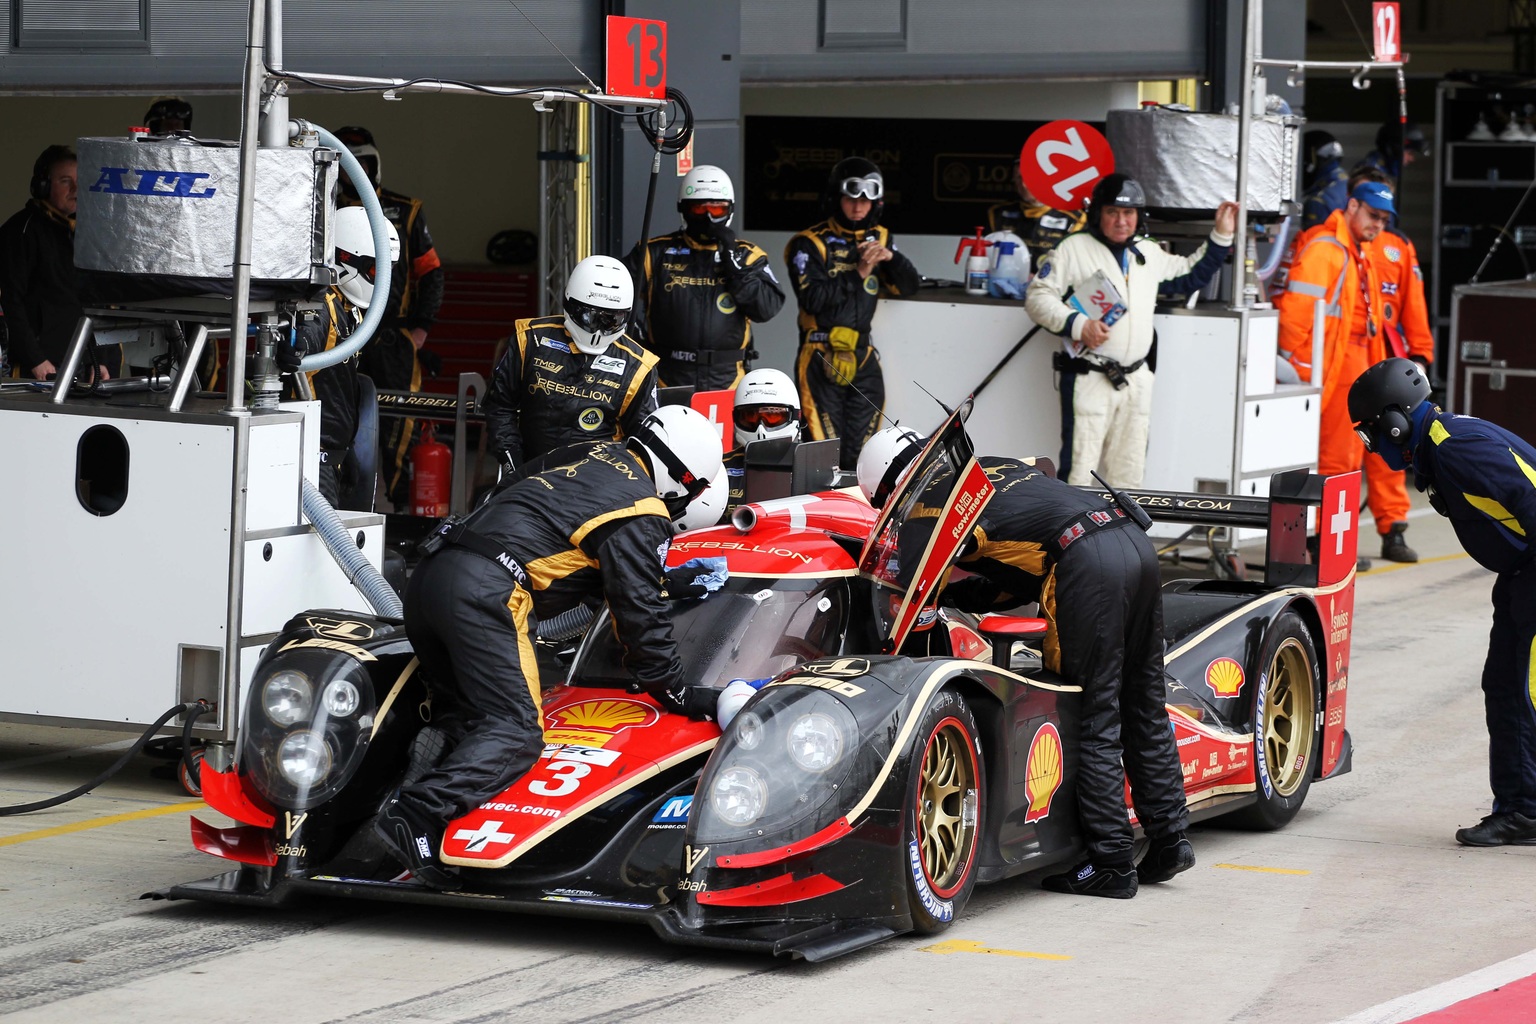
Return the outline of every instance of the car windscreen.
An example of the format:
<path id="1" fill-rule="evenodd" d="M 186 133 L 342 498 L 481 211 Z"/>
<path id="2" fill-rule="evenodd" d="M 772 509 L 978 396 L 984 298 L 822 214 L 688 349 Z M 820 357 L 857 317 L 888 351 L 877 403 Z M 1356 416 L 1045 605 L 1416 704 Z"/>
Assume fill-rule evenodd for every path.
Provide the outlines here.
<path id="1" fill-rule="evenodd" d="M 847 577 L 834 577 L 830 579 L 735 577 L 706 598 L 672 601 L 671 608 L 673 630 L 684 672 L 682 682 L 690 685 L 723 686 L 734 678 L 757 679 L 774 676 L 801 663 L 836 653 L 846 620 Z M 622 664 L 623 649 L 606 608 L 590 628 L 572 664 L 570 682 L 575 685 L 612 687 L 628 685 L 633 680 Z"/>

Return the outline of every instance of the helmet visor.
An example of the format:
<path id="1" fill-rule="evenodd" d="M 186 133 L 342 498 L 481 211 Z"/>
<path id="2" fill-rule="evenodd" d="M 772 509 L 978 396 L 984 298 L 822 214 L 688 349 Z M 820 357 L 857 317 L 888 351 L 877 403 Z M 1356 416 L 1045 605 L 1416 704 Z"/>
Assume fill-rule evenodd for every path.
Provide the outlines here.
<path id="1" fill-rule="evenodd" d="M 336 254 L 337 262 L 355 270 L 363 277 L 370 282 L 374 281 L 376 272 L 376 259 L 372 256 L 367 256 L 351 253 L 345 250 L 337 249 Z"/>
<path id="2" fill-rule="evenodd" d="M 585 331 L 603 335 L 614 334 L 624 329 L 628 322 L 630 315 L 630 309 L 616 309 L 593 306 L 575 299 L 567 298 L 564 305 L 564 311 L 578 327 Z"/>
<path id="3" fill-rule="evenodd" d="M 873 201 L 879 201 L 883 196 L 883 181 L 881 177 L 872 175 L 864 177 L 849 177 L 842 180 L 839 186 L 840 194 L 852 198 L 861 198 Z"/>
<path id="4" fill-rule="evenodd" d="M 1375 441 L 1373 432 L 1366 427 L 1357 425 L 1354 429 L 1356 434 L 1362 441 L 1367 452 L 1375 452 Z"/>
<path id="5" fill-rule="evenodd" d="M 796 411 L 788 406 L 763 404 L 739 407 L 734 410 L 733 417 L 735 426 L 743 430 L 756 430 L 760 425 L 769 429 L 777 429 L 788 425 L 794 420 Z"/>
<path id="6" fill-rule="evenodd" d="M 731 204 L 723 201 L 696 201 L 685 204 L 685 212 L 692 215 L 717 219 L 722 219 L 728 216 L 731 211 Z"/>

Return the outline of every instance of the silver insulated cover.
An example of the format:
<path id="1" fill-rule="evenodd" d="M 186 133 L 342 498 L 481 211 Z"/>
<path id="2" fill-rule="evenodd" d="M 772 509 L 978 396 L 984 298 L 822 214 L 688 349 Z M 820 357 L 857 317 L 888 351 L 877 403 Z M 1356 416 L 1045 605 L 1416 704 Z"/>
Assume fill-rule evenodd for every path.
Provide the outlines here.
<path id="1" fill-rule="evenodd" d="M 1239 117 L 1221 114 L 1185 112 L 1158 107 L 1135 110 L 1112 110 L 1107 113 L 1106 133 L 1116 159 L 1116 172 L 1128 174 L 1142 185 L 1149 207 L 1170 210 L 1207 211 L 1236 198 Z M 1248 212 L 1286 214 L 1296 197 L 1298 128 L 1283 117 L 1254 117 L 1250 131 Z"/>
<path id="2" fill-rule="evenodd" d="M 78 204 L 74 256 L 78 269 L 158 279 L 229 280 L 233 277 L 240 155 L 237 142 L 182 139 L 83 138 L 78 140 Z M 335 153 L 326 149 L 261 149 L 257 150 L 251 279 L 300 286 L 329 283 L 333 208 L 330 198 L 336 174 Z"/>

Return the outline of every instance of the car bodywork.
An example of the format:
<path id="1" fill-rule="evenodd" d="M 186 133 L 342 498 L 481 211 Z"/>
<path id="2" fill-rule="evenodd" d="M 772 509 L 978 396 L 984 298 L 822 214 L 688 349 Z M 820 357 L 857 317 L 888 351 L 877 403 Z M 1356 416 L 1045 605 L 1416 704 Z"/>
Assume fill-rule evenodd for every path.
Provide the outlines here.
<path id="1" fill-rule="evenodd" d="M 167 889 L 168 897 L 275 905 L 300 892 L 642 921 L 668 940 L 822 960 L 908 930 L 937 931 L 958 915 L 974 885 L 1063 864 L 1083 850 L 1075 809 L 1079 689 L 1038 666 L 1043 620 L 971 615 L 936 605 L 936 597 L 992 488 L 954 417 L 932 440 L 882 514 L 848 492 L 826 492 L 747 507 L 732 526 L 685 533 L 672 544 L 669 566 L 702 556 L 724 557 L 730 576 L 721 591 L 674 605 L 674 629 L 692 685 L 722 685 L 733 677 L 768 680 L 725 730 L 665 712 L 646 696 L 628 693 L 611 621 L 600 615 L 577 652 L 568 680 L 544 693 L 545 751 L 530 773 L 447 828 L 437 855 L 460 871 L 461 889 L 442 893 L 397 876 L 367 825 L 384 796 L 431 762 L 442 741 L 431 721 L 430 694 L 400 623 L 314 611 L 296 617 L 270 647 L 254 678 L 235 765 L 202 773 L 205 800 L 236 825 L 191 824 L 196 848 L 240 864 L 224 875 Z M 1179 581 L 1164 587 L 1170 713 L 1193 819 L 1237 813 L 1274 828 L 1296 813 L 1311 781 L 1348 771 L 1351 745 L 1344 727 L 1356 524 L 1344 501 L 1359 474 L 1324 479 L 1299 472 L 1275 477 L 1270 498 L 1145 493 L 1131 496 L 1157 519 L 1268 528 L 1268 582 Z M 1324 525 L 1321 565 L 1304 564 L 1307 507 L 1339 509 Z M 921 507 L 930 519 L 914 550 L 910 529 Z"/>

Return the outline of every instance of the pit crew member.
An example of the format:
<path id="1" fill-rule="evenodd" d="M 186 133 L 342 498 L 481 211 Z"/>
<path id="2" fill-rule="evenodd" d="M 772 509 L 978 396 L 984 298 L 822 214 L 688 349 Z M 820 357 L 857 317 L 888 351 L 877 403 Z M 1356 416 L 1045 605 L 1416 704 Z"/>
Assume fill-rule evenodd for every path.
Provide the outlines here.
<path id="1" fill-rule="evenodd" d="M 563 315 L 520 320 L 496 369 L 483 409 L 504 479 L 530 461 L 565 445 L 601 439 L 618 440 L 627 435 L 656 408 L 657 358 L 625 334 L 633 302 L 633 284 L 625 266 L 609 256 L 592 256 L 580 262 L 572 271 L 565 292 Z"/>
<path id="2" fill-rule="evenodd" d="M 722 523 L 728 522 L 735 509 L 745 501 L 745 454 L 747 445 L 757 441 L 778 438 L 789 438 L 798 443 L 802 435 L 799 407 L 794 383 L 785 372 L 774 369 L 759 369 L 747 374 L 736 388 L 733 403 L 733 427 L 736 446 L 724 456 L 724 462 L 729 484 L 728 504 L 720 519 Z"/>
<path id="3" fill-rule="evenodd" d="M 885 392 L 879 356 L 871 341 L 869 329 L 879 296 L 904 297 L 916 293 L 921 279 L 913 263 L 895 249 L 889 229 L 880 224 L 886 194 L 883 176 L 876 165 L 866 159 L 850 156 L 834 166 L 822 198 L 827 219 L 795 235 L 786 246 L 785 257 L 799 309 L 800 346 L 795 366 L 802 407 L 813 439 L 842 438 L 841 467 L 855 468 L 861 448 L 878 426 L 883 413 Z"/>
<path id="4" fill-rule="evenodd" d="M 699 412 L 673 405 L 648 416 L 627 441 L 593 439 L 574 460 L 525 477 L 501 491 L 467 519 L 445 519 L 423 550 L 429 551 L 412 576 L 404 598 L 405 627 L 432 690 L 433 718 L 450 736 L 447 756 L 419 779 L 401 787 L 379 812 L 374 830 L 418 880 L 434 888 L 452 887 L 454 875 L 433 856 L 447 823 L 497 795 L 532 767 L 543 747 L 540 681 L 532 642 L 537 619 L 554 616 L 592 595 L 606 597 L 634 684 L 667 710 L 705 718 L 714 706 L 716 692 L 685 687 L 661 581 L 674 523 L 721 473 L 721 448 L 714 428 Z"/>
<path id="5" fill-rule="evenodd" d="M 1363 371 L 1348 391 L 1348 413 L 1363 443 L 1396 470 L 1414 469 L 1416 485 L 1427 492 L 1436 511 L 1449 519 L 1461 544 L 1477 563 L 1498 574 L 1493 587 L 1493 623 L 1482 678 L 1488 732 L 1492 812 L 1477 825 L 1456 830 L 1456 841 L 1467 846 L 1536 845 L 1536 691 L 1533 687 L 1533 668 L 1536 664 L 1536 573 L 1532 569 L 1533 540 L 1536 536 L 1536 447 L 1497 425 L 1473 417 L 1444 413 L 1428 400 L 1429 386 L 1420 369 L 1408 359 L 1388 358 Z"/>
<path id="6" fill-rule="evenodd" d="M 1025 186 L 1020 175 L 1019 162 L 1015 160 L 1013 168 L 1013 182 L 1019 196 L 1018 200 L 993 205 L 987 210 L 988 232 L 1009 231 L 1022 238 L 1031 258 L 1031 267 L 1038 267 L 1047 254 L 1069 234 L 1083 229 L 1087 217 L 1082 210 L 1062 211 L 1041 203 Z"/>
<path id="7" fill-rule="evenodd" d="M 658 356 L 660 381 L 666 386 L 690 385 L 699 390 L 721 390 L 736 387 L 756 353 L 751 349 L 752 323 L 769 321 L 781 308 L 785 299 L 762 248 L 737 237 L 731 227 L 734 215 L 734 187 L 728 175 L 717 166 L 699 165 L 685 175 L 679 187 L 678 209 L 683 221 L 681 230 L 653 238 L 634 248 L 625 260 L 636 284 L 636 321 L 643 325 L 643 344 Z"/>

